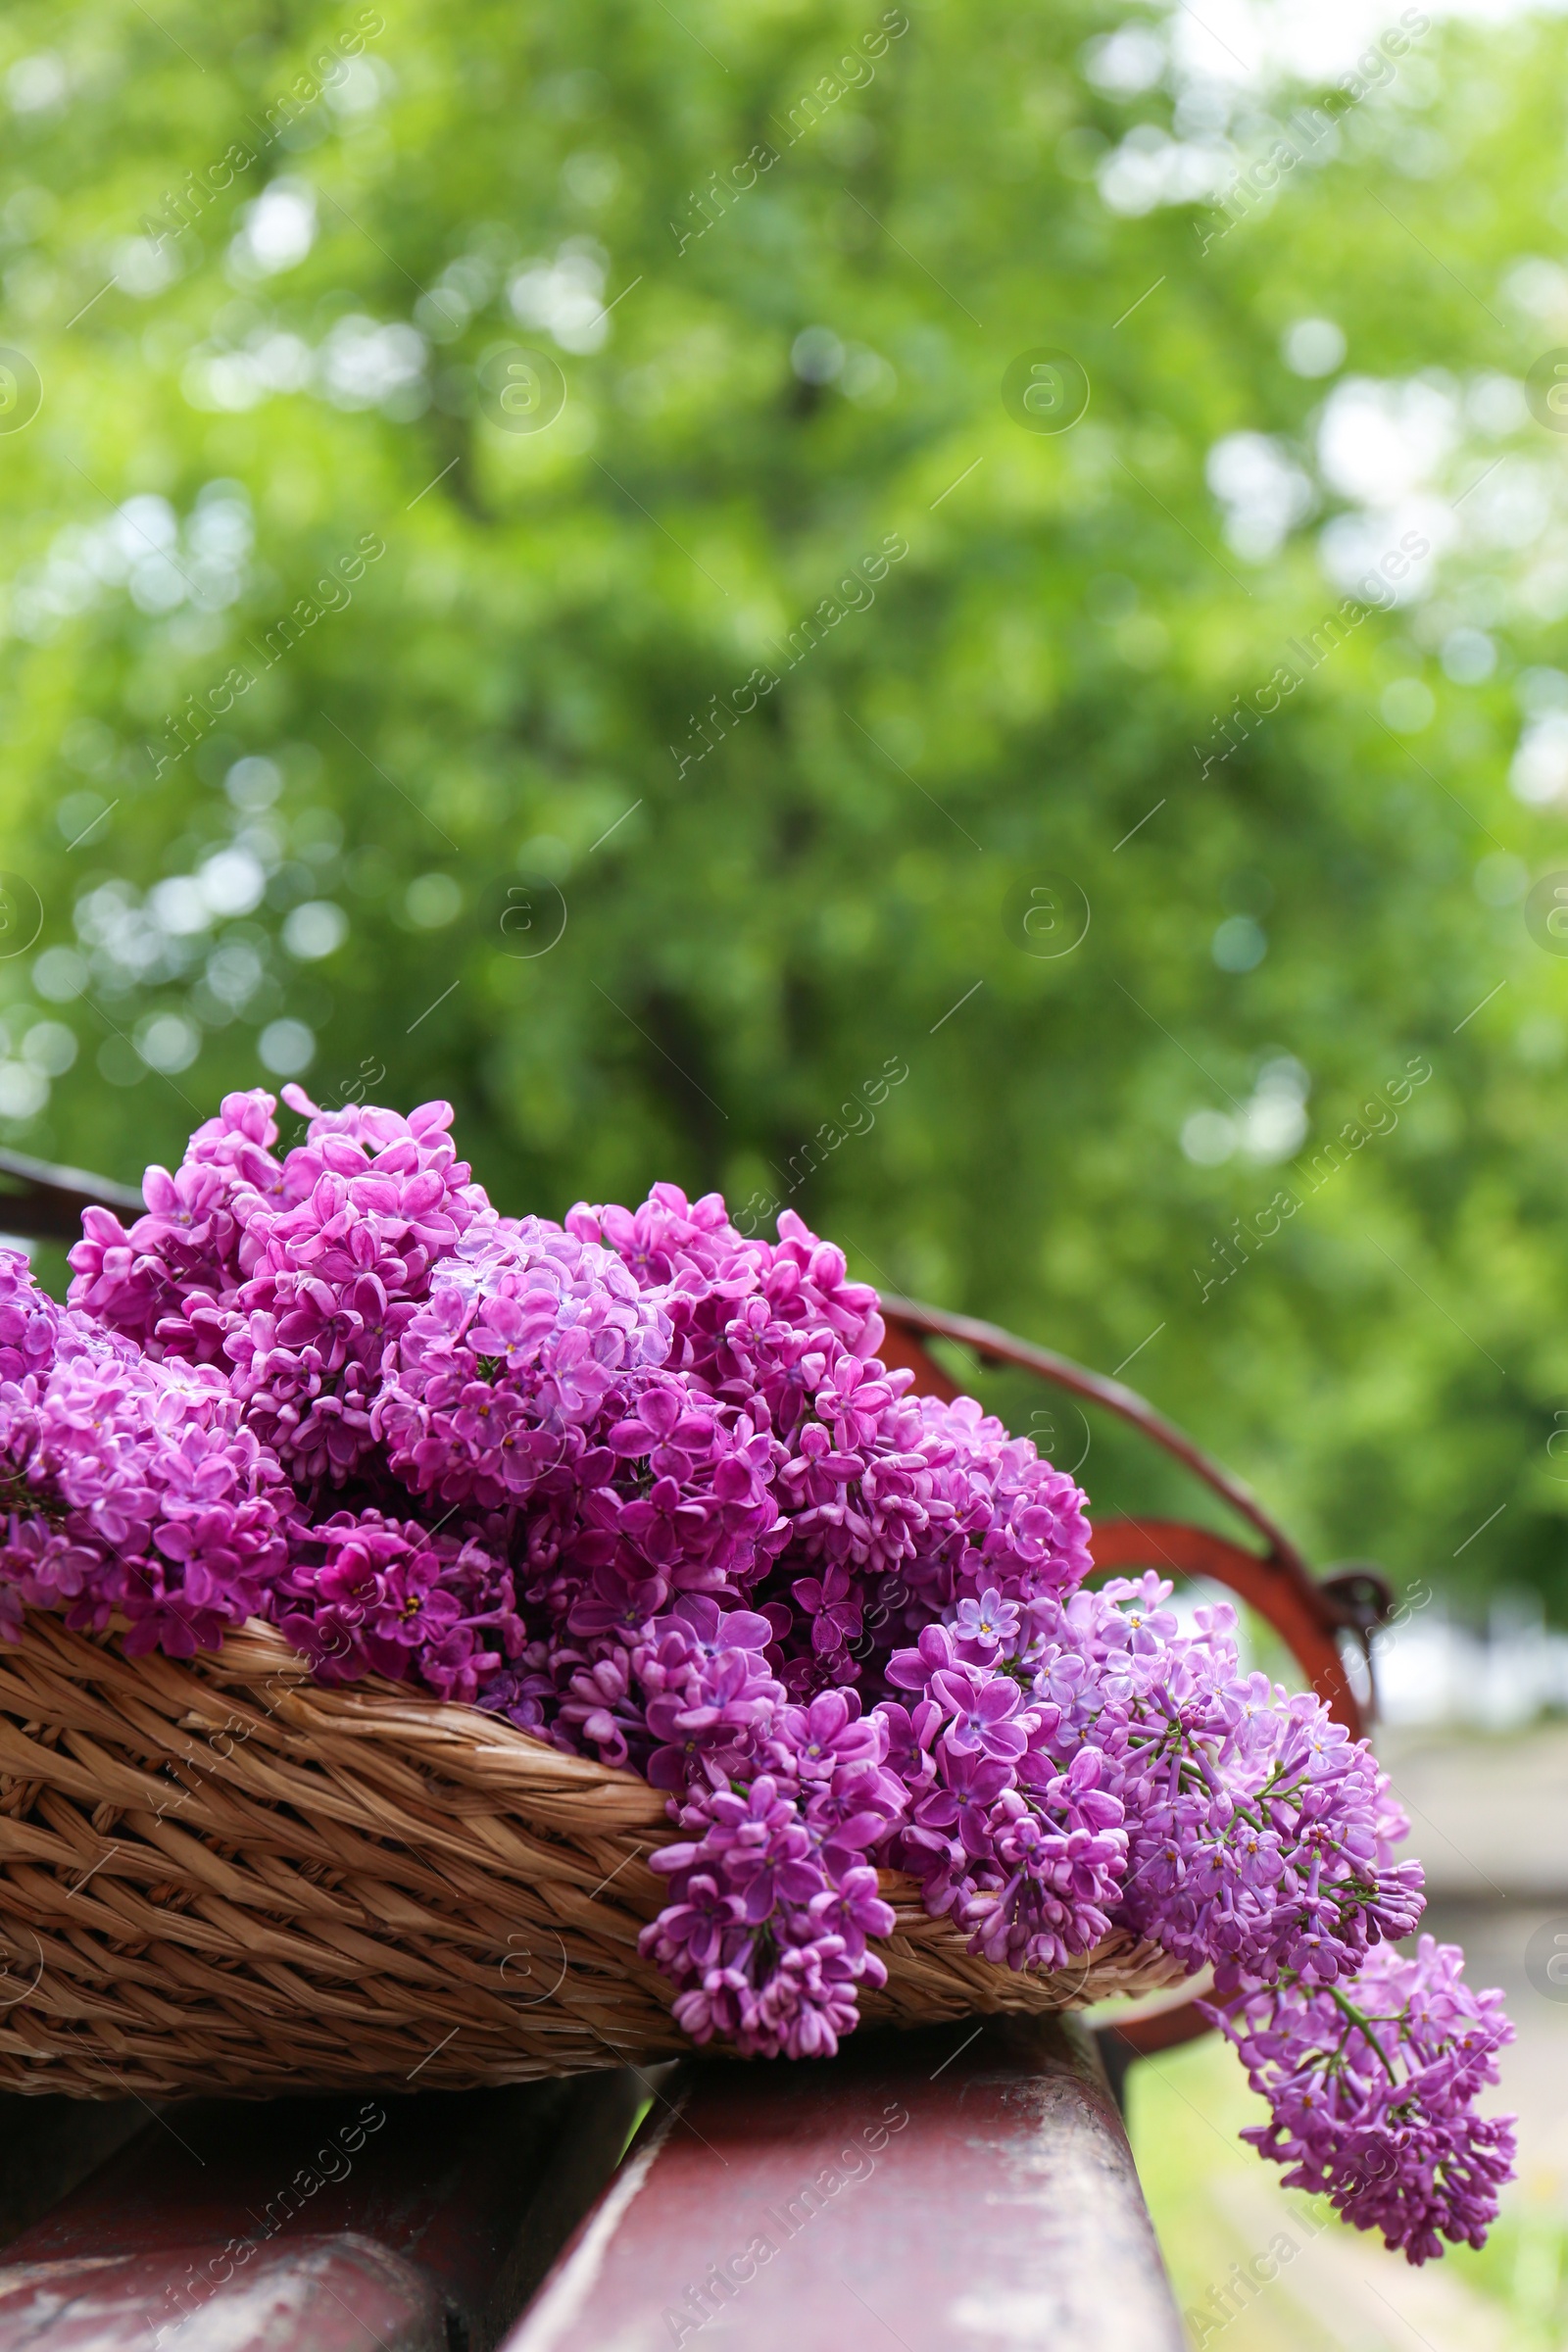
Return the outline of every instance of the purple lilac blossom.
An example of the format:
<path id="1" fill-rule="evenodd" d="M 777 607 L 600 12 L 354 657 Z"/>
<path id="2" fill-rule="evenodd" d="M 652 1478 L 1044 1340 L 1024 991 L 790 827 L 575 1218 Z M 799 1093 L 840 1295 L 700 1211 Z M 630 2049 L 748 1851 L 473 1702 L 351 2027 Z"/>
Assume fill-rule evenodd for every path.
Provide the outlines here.
<path id="1" fill-rule="evenodd" d="M 1341 2214 L 1418 2264 L 1442 2252 L 1441 2238 L 1480 2247 L 1496 2213 L 1498 2189 L 1512 2177 L 1512 2118 L 1477 2117 L 1473 2100 L 1498 2078 L 1495 2052 L 1515 2037 L 1496 1990 L 1473 1992 L 1462 1981 L 1462 1953 L 1423 1934 L 1413 1957 L 1382 1946 L 1347 1984 L 1315 1984 L 1290 1972 L 1212 2013 L 1243 2058 L 1251 2086 L 1269 2099 L 1273 2121 L 1242 2132 L 1264 2155 L 1286 2166 L 1285 2184 L 1327 2194 Z"/>
<path id="2" fill-rule="evenodd" d="M 269 1618 L 329 1683 L 375 1674 L 499 1713 L 532 1736 L 639 1773 L 666 1794 L 682 1838 L 654 1857 L 670 1897 L 641 1942 L 672 1982 L 678 2023 L 756 2054 L 828 2055 L 857 2021 L 858 1987 L 886 1982 L 876 1944 L 895 1925 L 879 1873 L 905 1871 L 981 1958 L 1014 1969 L 1062 1970 L 1115 1934 L 1215 1970 L 1215 2014 L 1274 2110 L 1259 2149 L 1420 2262 L 1446 2236 L 1480 2242 L 1512 2154 L 1507 2126 L 1473 2112 L 1508 2030 L 1496 1993 L 1468 1991 L 1451 1946 L 1397 1953 L 1422 1915 L 1421 1871 L 1393 1853 L 1406 1827 L 1373 1756 L 1314 1700 L 1243 1671 L 1230 1608 L 1202 1610 L 1185 1631 L 1154 1576 L 1091 1588 L 1086 1497 L 973 1400 L 917 1398 L 882 1361 L 877 1295 L 789 1210 L 774 1243 L 738 1234 L 721 1200 L 660 1184 L 638 1210 L 577 1203 L 563 1223 L 500 1215 L 455 1154 L 449 1105 L 324 1112 L 288 1087 L 304 1137 L 281 1152 L 272 1096 L 229 1095 L 173 1170 L 149 1170 L 140 1219 L 87 1210 L 67 1307 L 39 1293 L 22 1257 L 0 1252 L 0 1637 L 18 1639 L 24 1606 L 62 1607 L 73 1624 L 186 1657 L 253 1615 Z"/>
<path id="3" fill-rule="evenodd" d="M 64 1608 L 72 1627 L 101 1631 L 117 1613 L 126 1622 L 125 1650 L 134 1655 L 158 1647 L 178 1658 L 218 1646 L 223 1630 L 266 1611 L 272 1580 L 283 1563 L 295 1497 L 275 1460 L 243 1424 L 239 1406 L 220 1375 L 208 1367 L 158 1364 L 37 1292 L 24 1257 L 0 1251 L 0 1632 L 17 1640 L 24 1606 Z"/>

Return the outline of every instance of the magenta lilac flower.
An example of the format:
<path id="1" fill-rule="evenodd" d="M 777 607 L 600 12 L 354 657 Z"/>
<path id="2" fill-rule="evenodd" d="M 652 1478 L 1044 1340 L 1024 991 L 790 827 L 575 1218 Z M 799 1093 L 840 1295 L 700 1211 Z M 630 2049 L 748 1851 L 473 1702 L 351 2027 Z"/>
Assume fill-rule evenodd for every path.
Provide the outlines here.
<path id="1" fill-rule="evenodd" d="M 499 1713 L 530 1735 L 641 1775 L 665 1793 L 681 1838 L 654 1857 L 669 1899 L 642 1936 L 691 2038 L 798 2057 L 832 2052 L 887 1971 L 877 1948 L 895 1927 L 884 1873 L 900 1872 L 983 1960 L 1017 1971 L 1068 1969 L 1114 1936 L 1215 1970 L 1214 2012 L 1274 2113 L 1259 2149 L 1414 2260 L 1486 2231 L 1512 2155 L 1507 2125 L 1475 2113 L 1509 2031 L 1496 1993 L 1468 1991 L 1450 1946 L 1399 1953 L 1423 1912 L 1419 1866 L 1395 1858 L 1405 1826 L 1374 1758 L 1318 1704 L 1244 1670 L 1228 1607 L 1181 1621 L 1154 1576 L 1093 1587 L 1084 1494 L 973 1401 L 920 1398 L 883 1362 L 877 1295 L 789 1210 L 774 1242 L 741 1236 L 720 1200 L 661 1183 L 639 1209 L 578 1203 L 563 1222 L 500 1215 L 455 1153 L 449 1105 L 324 1112 L 286 1087 L 302 1138 L 281 1149 L 273 1097 L 230 1095 L 174 1170 L 149 1169 L 139 1219 L 87 1210 L 66 1307 L 39 1293 L 22 1257 L 0 1252 L 0 1638 L 18 1639 L 27 1606 L 185 1657 L 254 1615 L 270 1619 L 328 1683 L 377 1675 Z"/>

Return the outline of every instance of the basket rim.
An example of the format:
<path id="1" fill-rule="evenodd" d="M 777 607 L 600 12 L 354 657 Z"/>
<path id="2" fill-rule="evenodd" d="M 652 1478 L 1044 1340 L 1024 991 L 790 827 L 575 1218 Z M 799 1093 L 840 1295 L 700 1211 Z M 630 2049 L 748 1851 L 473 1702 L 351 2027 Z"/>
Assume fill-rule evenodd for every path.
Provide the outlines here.
<path id="1" fill-rule="evenodd" d="M 505 1779 L 508 1762 L 517 1768 L 518 1785 L 563 1789 L 610 1786 L 645 1800 L 650 1824 L 667 1825 L 664 1794 L 633 1771 L 563 1749 L 502 1717 L 469 1702 L 443 1700 L 372 1670 L 345 1684 L 318 1682 L 308 1654 L 295 1649 L 270 1621 L 254 1616 L 224 1635 L 221 1646 L 177 1659 L 161 1650 L 127 1652 L 122 1640 L 130 1623 L 117 1614 L 99 1631 L 67 1630 L 105 1648 L 114 1643 L 128 1666 L 145 1669 L 172 1667 L 199 1683 L 248 1690 L 260 1687 L 286 1685 L 285 1695 L 274 1707 L 256 1709 L 258 1716 L 303 1732 L 313 1717 L 335 1736 L 378 1738 L 397 1732 L 416 1756 L 419 1747 L 462 1754 L 486 1764 L 485 1781 Z M 28 1609 L 24 1620 L 65 1626 L 58 1612 Z"/>
<path id="2" fill-rule="evenodd" d="M 496 1714 L 372 1675 L 340 1686 L 316 1682 L 311 1659 L 261 1618 L 186 1658 L 123 1647 L 124 1622 L 73 1630 L 59 1611 L 32 1608 L 18 1643 L 0 1649 L 0 1926 L 48 1942 L 50 1990 L 39 2012 L 0 2016 L 0 2080 L 9 2088 L 112 2096 L 133 2063 L 138 2090 L 177 2096 L 208 2087 L 263 2095 L 297 2086 L 300 2064 L 325 2082 L 394 2087 L 429 2067 L 424 2086 L 453 2088 L 679 2054 L 692 2046 L 673 2017 L 675 1990 L 641 1948 L 642 1932 L 669 1899 L 657 1851 L 687 1837 L 662 1792 L 634 1771 L 562 1749 Z M 951 1913 L 932 1913 L 912 1873 L 877 1873 L 893 1925 L 877 1944 L 887 1975 L 860 1992 L 862 2023 L 903 2027 L 1007 2012 L 1037 2014 L 1142 1996 L 1186 1982 L 1186 1965 L 1121 1927 L 1059 1969 L 1000 1966 L 976 1952 Z M 571 1983 L 516 2004 L 501 1943 L 531 1953 L 541 1930 Z M 122 1823 L 130 1835 L 100 1879 L 96 1846 Z M 185 1792 L 168 1819 L 161 1793 L 178 1785 Z M 432 2051 L 431 2021 L 454 2028 Z"/>
<path id="3" fill-rule="evenodd" d="M 283 1700 L 260 1713 L 301 1734 L 319 1728 L 333 1737 L 395 1742 L 411 1761 L 462 1767 L 460 1777 L 501 1796 L 510 1788 L 522 1794 L 584 1795 L 596 1788 L 614 1795 L 617 1827 L 648 1832 L 655 1846 L 680 1843 L 686 1835 L 668 1813 L 669 1796 L 631 1769 L 568 1751 L 471 1702 L 443 1700 L 373 1671 L 339 1685 L 317 1681 L 309 1655 L 294 1648 L 270 1621 L 254 1616 L 225 1634 L 220 1646 L 175 1660 L 158 1649 L 128 1654 L 122 1643 L 130 1622 L 117 1614 L 98 1632 L 72 1632 L 59 1612 L 28 1608 L 25 1623 L 57 1627 L 70 1638 L 117 1647 L 123 1662 L 132 1668 L 180 1671 L 198 1688 L 214 1684 L 248 1692 L 259 1684 L 288 1686 Z M 1203 1977 L 1124 1929 L 1114 1929 L 1100 1943 L 1059 1970 L 996 1968 L 1001 1981 L 1014 1976 L 1062 1987 L 1074 1975 L 1084 1978 L 1111 1957 L 1160 1957 L 1168 1963 L 1171 1985 L 1194 1984 Z M 879 1891 L 897 1912 L 896 1938 L 954 1940 L 966 1950 L 967 1938 L 946 1914 L 928 1912 L 916 1876 L 901 1869 L 877 1868 Z"/>

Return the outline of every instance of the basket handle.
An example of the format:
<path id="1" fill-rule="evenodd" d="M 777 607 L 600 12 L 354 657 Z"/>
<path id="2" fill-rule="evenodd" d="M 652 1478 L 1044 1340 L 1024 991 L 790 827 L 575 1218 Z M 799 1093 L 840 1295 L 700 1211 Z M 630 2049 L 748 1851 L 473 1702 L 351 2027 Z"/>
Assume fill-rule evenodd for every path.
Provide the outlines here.
<path id="1" fill-rule="evenodd" d="M 1022 1368 L 1115 1414 L 1186 1467 L 1252 1527 L 1263 1540 L 1262 1550 L 1250 1549 L 1208 1529 L 1164 1519 L 1128 1518 L 1096 1527 L 1091 1545 L 1096 1568 L 1145 1566 L 1211 1577 L 1237 1592 L 1278 1631 L 1331 1713 L 1356 1738 L 1366 1728 L 1362 1708 L 1346 1672 L 1338 1637 L 1353 1633 L 1370 1664 L 1370 1635 L 1392 1612 L 1393 1593 L 1379 1570 L 1359 1565 L 1324 1579 L 1314 1576 L 1300 1552 L 1244 1483 L 1225 1470 L 1130 1388 L 987 1323 L 897 1298 L 880 1301 L 888 1332 L 881 1353 L 887 1363 L 915 1373 L 914 1391 L 951 1400 L 960 1393 L 957 1384 L 938 1366 L 923 1344 L 931 1336 L 950 1338 L 970 1348 L 984 1361 Z"/>

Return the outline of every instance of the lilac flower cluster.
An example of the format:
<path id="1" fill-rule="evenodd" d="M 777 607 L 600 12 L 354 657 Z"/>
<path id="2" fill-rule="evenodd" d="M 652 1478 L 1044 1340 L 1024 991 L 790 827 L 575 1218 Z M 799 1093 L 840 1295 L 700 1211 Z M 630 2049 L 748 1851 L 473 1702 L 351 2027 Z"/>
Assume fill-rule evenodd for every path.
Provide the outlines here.
<path id="1" fill-rule="evenodd" d="M 1171 1589 L 1152 1576 L 1020 1603 L 994 1590 L 924 1629 L 915 1649 L 894 1654 L 888 1679 L 915 1696 L 910 1735 L 923 1746 L 939 1719 L 933 1793 L 917 1800 L 903 1849 L 936 1908 L 955 1905 L 994 1953 L 1061 1966 L 1036 1938 L 1057 1932 L 1030 1832 L 1028 1865 L 1018 1856 L 1020 1806 L 1032 1813 L 1056 1775 L 1077 1796 L 1075 1868 L 1111 1874 L 1117 1922 L 1196 1967 L 1211 1962 L 1239 1983 L 1290 1968 L 1327 1982 L 1353 1971 L 1377 1942 L 1410 1934 L 1422 1910 L 1420 1867 L 1393 1862 L 1392 1848 L 1407 1828 L 1371 1754 L 1306 1693 L 1290 1698 L 1260 1674 L 1242 1677 L 1229 1606 L 1200 1610 L 1189 1635 L 1167 1605 Z M 1091 1904 L 1100 1900 L 1086 1877 L 1075 1882 Z M 1086 1949 L 1076 1923 L 1068 1949 Z"/>
<path id="2" fill-rule="evenodd" d="M 1347 2217 L 1420 2262 L 1439 2249 L 1438 2233 L 1479 2244 L 1509 2173 L 1514 2142 L 1507 2122 L 1476 2117 L 1474 2099 L 1498 2077 L 1494 2053 L 1513 2037 L 1497 1993 L 1468 1990 L 1458 1950 L 1424 1937 L 1410 1960 L 1393 1948 L 1415 1930 L 1423 1909 L 1420 1866 L 1392 1858 L 1408 1827 L 1374 1757 L 1315 1700 L 1240 1671 L 1232 1608 L 1200 1609 L 1189 1633 L 1168 1606 L 1170 1588 L 1152 1575 L 1017 1605 L 994 1590 L 959 1605 L 891 1659 L 887 1679 L 913 1702 L 879 1709 L 899 1726 L 894 1759 L 914 1801 L 889 1854 L 922 1880 L 929 1909 L 951 1910 L 975 1933 L 971 1948 L 1013 1965 L 1064 1966 L 1114 1926 L 1215 1975 L 1212 2015 L 1236 2043 L 1275 2121 L 1246 2134 L 1299 2186 L 1325 2189 Z"/>
<path id="3" fill-rule="evenodd" d="M 0 1250 L 0 1639 L 19 1640 L 24 1606 L 69 1607 L 73 1624 L 101 1631 L 117 1612 L 130 1622 L 124 1647 L 133 1654 L 159 1647 L 177 1657 L 219 1645 L 223 1630 L 267 1609 L 269 1590 L 286 1555 L 282 1529 L 295 1500 L 275 1460 L 245 1426 L 240 1407 L 220 1374 L 199 1367 L 163 1368 L 38 1291 L 21 1254 Z"/>
<path id="4" fill-rule="evenodd" d="M 1341 2213 L 1418 2263 L 1442 2251 L 1441 2237 L 1480 2247 L 1497 2209 L 1497 2191 L 1512 2176 L 1512 2119 L 1476 2116 L 1474 2098 L 1498 2078 L 1495 2052 L 1514 2037 L 1496 1990 L 1474 1992 L 1462 1983 L 1462 1954 L 1423 1934 L 1414 1958 L 1384 1948 L 1363 1968 L 1352 1992 L 1291 1976 L 1253 1990 L 1217 2019 L 1248 2067 L 1250 2082 L 1270 2101 L 1274 2120 L 1242 2133 L 1271 2159 L 1290 2166 L 1285 2184 L 1325 2193 Z"/>
<path id="5" fill-rule="evenodd" d="M 644 1947 L 684 1989 L 674 2005 L 678 2023 L 700 2042 L 719 2032 L 759 2054 L 830 2055 L 855 2022 L 857 1983 L 885 1984 L 886 1970 L 867 1940 L 891 1933 L 895 1919 L 866 1854 L 883 1843 L 904 1810 L 904 1789 L 886 1766 L 888 1734 L 876 1717 L 862 1717 L 857 1691 L 822 1690 L 807 1706 L 791 1705 L 775 1683 L 776 1699 L 740 1771 L 706 1775 L 708 1785 L 679 1808 L 682 1826 L 698 1835 L 659 1852 L 653 1867 L 671 1878 L 674 1898 L 645 1935 Z"/>
<path id="6" fill-rule="evenodd" d="M 858 1986 L 886 1981 L 876 1944 L 895 1924 L 878 1873 L 898 1869 L 995 1964 L 1062 1971 L 1114 1936 L 1215 1968 L 1219 2013 L 1277 2115 L 1259 2145 L 1422 2260 L 1440 2231 L 1474 2237 L 1494 2211 L 1507 2134 L 1471 2111 L 1505 2027 L 1493 1994 L 1469 1995 L 1449 1950 L 1394 1955 L 1421 1916 L 1420 1870 L 1392 1856 L 1404 1826 L 1372 1756 L 1308 1698 L 1242 1673 L 1228 1608 L 1182 1626 L 1154 1577 L 1093 1589 L 1084 1494 L 972 1401 L 918 1398 L 883 1364 L 877 1297 L 789 1210 L 774 1243 L 738 1234 L 721 1201 L 659 1184 L 639 1210 L 578 1203 L 563 1223 L 499 1215 L 454 1152 L 449 1106 L 323 1113 L 288 1087 L 304 1140 L 280 1152 L 272 1097 L 230 1096 L 172 1171 L 149 1170 L 140 1220 L 88 1210 L 66 1308 L 37 1293 L 21 1258 L 0 1257 L 0 1633 L 15 1639 L 24 1605 L 64 1607 L 77 1626 L 126 1625 L 126 1646 L 188 1655 L 251 1614 L 270 1618 L 327 1681 L 375 1673 L 499 1712 L 540 1739 L 638 1772 L 666 1793 L 682 1837 L 655 1858 L 670 1898 L 642 1942 L 672 1983 L 681 2027 L 760 2054 L 828 2054 L 856 2021 Z"/>

